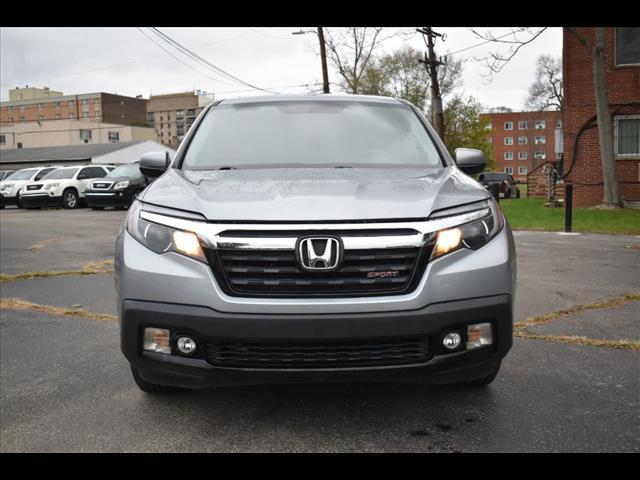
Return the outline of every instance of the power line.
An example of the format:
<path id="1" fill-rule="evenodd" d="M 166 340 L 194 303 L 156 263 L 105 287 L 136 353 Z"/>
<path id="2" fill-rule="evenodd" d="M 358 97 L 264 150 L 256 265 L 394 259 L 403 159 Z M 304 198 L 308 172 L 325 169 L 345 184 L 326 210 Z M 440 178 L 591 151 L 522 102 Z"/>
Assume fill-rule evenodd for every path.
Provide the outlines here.
<path id="1" fill-rule="evenodd" d="M 278 93 L 264 89 L 251 84 L 229 73 L 198 55 L 194 53 L 155 27 L 150 27 L 154 32 L 161 37 L 168 43 L 172 44 L 176 48 L 177 48 L 183 53 L 205 64 L 215 71 L 239 83 L 252 88 L 269 93 Z"/>
<path id="2" fill-rule="evenodd" d="M 83 71 L 64 74 L 57 76 L 42 78 L 34 80 L 20 81 L 1 84 L 0 87 L 5 87 L 15 85 L 34 83 L 68 77 L 70 76 L 81 75 L 94 72 L 118 67 L 164 57 L 165 54 L 152 56 L 126 62 L 120 63 Z M 261 33 L 258 30 L 249 29 L 252 31 L 235 36 L 204 44 L 192 48 L 197 49 L 221 43 L 257 33 Z"/>
<path id="3" fill-rule="evenodd" d="M 203 75 L 212 80 L 228 85 L 234 85 L 225 82 L 217 78 L 215 78 L 209 75 L 199 71 L 194 68 L 190 65 L 180 59 L 172 53 L 166 49 L 152 38 L 145 33 L 140 27 L 136 27 L 140 32 L 151 41 L 160 48 L 177 61 L 186 66 L 197 73 Z"/>
<path id="4" fill-rule="evenodd" d="M 500 36 L 493 39 L 487 40 L 477 44 L 452 52 L 448 52 L 447 55 L 452 55 L 478 47 L 506 37 L 512 35 L 514 35 L 514 32 L 510 32 L 508 33 Z"/>

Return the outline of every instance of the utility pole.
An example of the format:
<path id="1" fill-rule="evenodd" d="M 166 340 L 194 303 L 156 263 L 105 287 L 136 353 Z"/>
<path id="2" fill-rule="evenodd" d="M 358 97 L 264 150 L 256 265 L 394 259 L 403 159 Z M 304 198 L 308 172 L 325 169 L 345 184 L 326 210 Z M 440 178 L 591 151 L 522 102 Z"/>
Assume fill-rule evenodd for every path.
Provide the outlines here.
<path id="1" fill-rule="evenodd" d="M 425 27 L 421 29 L 417 29 L 418 32 L 426 36 L 427 46 L 428 51 L 425 55 L 425 60 L 420 60 L 420 63 L 424 63 L 431 81 L 431 101 L 432 109 L 436 131 L 444 142 L 444 122 L 443 107 L 437 74 L 438 66 L 444 63 L 436 59 L 434 49 L 435 37 L 442 37 L 444 41 L 444 35 L 433 31 L 431 27 Z"/>
<path id="2" fill-rule="evenodd" d="M 326 50 L 323 29 L 322 27 L 317 27 L 317 29 L 320 45 L 320 51 L 322 64 L 323 84 L 323 92 L 326 94 L 330 93 L 328 75 L 326 54 Z"/>
<path id="3" fill-rule="evenodd" d="M 316 31 L 310 30 L 303 30 L 292 32 L 292 35 L 300 35 L 310 33 L 316 33 L 319 39 L 321 60 L 322 67 L 323 85 L 323 93 L 327 94 L 330 93 L 329 84 L 327 64 L 326 53 L 326 48 L 325 44 L 323 28 L 321 27 L 316 27 Z"/>

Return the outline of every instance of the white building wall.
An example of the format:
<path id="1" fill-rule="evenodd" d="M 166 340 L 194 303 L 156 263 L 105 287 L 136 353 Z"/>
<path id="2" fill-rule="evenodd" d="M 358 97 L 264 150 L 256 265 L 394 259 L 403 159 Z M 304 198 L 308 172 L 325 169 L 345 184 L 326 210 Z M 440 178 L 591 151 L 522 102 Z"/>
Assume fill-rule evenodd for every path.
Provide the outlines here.
<path id="1" fill-rule="evenodd" d="M 141 157 L 144 153 L 156 151 L 168 151 L 172 159 L 175 155 L 176 151 L 166 146 L 154 141 L 148 141 L 134 145 L 106 154 L 99 156 L 92 157 L 92 163 L 99 164 L 124 164 L 139 161 Z"/>
<path id="2" fill-rule="evenodd" d="M 93 122 L 82 120 L 62 119 L 49 121 L 16 123 L 10 126 L 1 126 L 0 132 L 5 138 L 5 143 L 0 145 L 0 149 L 11 149 L 18 148 L 18 143 L 22 143 L 22 148 L 31 148 L 76 145 L 88 143 L 94 144 L 98 143 L 109 143 L 109 132 L 117 132 L 119 137 L 118 142 L 150 140 L 158 140 L 158 136 L 153 128 Z M 80 135 L 80 130 L 91 130 L 91 139 L 86 143 Z"/>

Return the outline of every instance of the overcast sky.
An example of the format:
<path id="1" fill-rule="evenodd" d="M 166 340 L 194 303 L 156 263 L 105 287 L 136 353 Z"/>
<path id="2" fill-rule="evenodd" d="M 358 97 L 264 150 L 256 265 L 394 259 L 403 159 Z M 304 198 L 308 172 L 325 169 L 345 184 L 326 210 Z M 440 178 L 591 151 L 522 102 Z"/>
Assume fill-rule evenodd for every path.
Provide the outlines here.
<path id="1" fill-rule="evenodd" d="M 167 93 L 198 89 L 216 93 L 216 98 L 263 94 L 226 80 L 189 60 L 145 29 L 146 33 L 173 55 L 168 54 L 136 28 L 104 28 L 0 28 L 0 70 L 1 100 L 8 100 L 8 90 L 17 86 L 44 86 L 70 94 L 90 93 L 99 91 L 134 96 Z M 278 28 L 157 28 L 210 62 L 250 84 L 288 94 L 309 92 L 309 88 L 302 85 L 322 82 L 316 35 L 290 35 L 304 27 Z M 465 59 L 461 93 L 474 96 L 487 107 L 506 106 L 515 110 L 521 109 L 534 73 L 535 58 L 541 54 L 562 55 L 562 34 L 560 28 L 549 28 L 536 40 L 522 49 L 510 64 L 490 81 L 482 76 L 486 69 L 482 62 L 475 60 L 496 49 L 496 45 L 481 45 L 453 56 Z M 447 34 L 445 40 L 436 43 L 436 54 L 441 55 L 474 46 L 482 42 L 467 28 L 433 27 L 437 31 Z M 407 44 L 423 50 L 425 45 L 421 35 L 416 34 L 411 38 L 391 37 L 381 48 L 381 52 L 395 50 Z M 507 28 L 482 29 L 491 30 L 496 36 L 509 32 Z M 337 74 L 330 65 L 330 82 L 338 82 Z M 387 33 L 397 32 L 398 28 L 388 28 Z M 174 57 L 191 65 L 190 69 Z M 411 32 L 413 27 L 407 27 L 403 32 Z"/>

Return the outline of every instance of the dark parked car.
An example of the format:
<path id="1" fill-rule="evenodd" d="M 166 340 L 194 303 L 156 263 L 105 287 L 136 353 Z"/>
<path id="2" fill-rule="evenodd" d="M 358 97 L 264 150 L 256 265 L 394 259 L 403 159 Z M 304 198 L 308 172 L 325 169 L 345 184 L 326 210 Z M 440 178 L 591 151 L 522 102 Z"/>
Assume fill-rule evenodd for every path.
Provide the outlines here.
<path id="1" fill-rule="evenodd" d="M 120 166 L 116 168 L 103 178 L 93 181 L 85 193 L 85 198 L 89 207 L 95 210 L 99 210 L 107 207 L 128 208 L 139 193 L 143 191 L 150 182 L 150 180 L 142 174 L 139 168 L 138 162 Z"/>
<path id="2" fill-rule="evenodd" d="M 479 175 L 478 180 L 482 185 L 490 191 L 493 192 L 493 185 L 498 184 L 498 192 L 504 196 L 504 198 L 520 198 L 520 190 L 516 181 L 510 174 L 504 173 L 483 173 Z"/>

